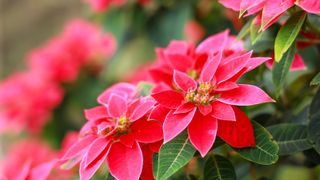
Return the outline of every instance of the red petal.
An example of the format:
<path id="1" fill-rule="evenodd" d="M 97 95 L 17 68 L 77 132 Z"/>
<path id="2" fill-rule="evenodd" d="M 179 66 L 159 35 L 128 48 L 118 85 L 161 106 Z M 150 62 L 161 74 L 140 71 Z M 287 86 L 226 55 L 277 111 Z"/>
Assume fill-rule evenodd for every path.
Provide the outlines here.
<path id="1" fill-rule="evenodd" d="M 109 115 L 107 115 L 107 110 L 105 106 L 98 106 L 90 109 L 86 109 L 85 112 L 85 116 L 87 120 L 92 121 L 100 119 L 105 118 Z"/>
<path id="2" fill-rule="evenodd" d="M 277 21 L 280 16 L 291 7 L 294 5 L 294 1 L 296 0 L 280 0 L 282 1 L 276 0 L 270 0 L 266 1 L 264 8 L 262 12 L 262 23 L 261 27 L 263 31 L 264 30 L 268 28 L 270 26 L 276 21 Z"/>
<path id="3" fill-rule="evenodd" d="M 137 141 L 144 143 L 152 143 L 160 140 L 164 138 L 163 137 L 162 127 L 159 122 L 155 121 L 154 121 L 138 120 L 140 121 L 136 121 L 132 126 L 132 130 Z"/>
<path id="4" fill-rule="evenodd" d="M 127 107 L 126 100 L 122 97 L 116 94 L 112 94 L 110 97 L 108 104 L 108 108 L 107 109 L 110 116 L 115 117 L 121 117 L 119 116 L 124 115 L 127 110 Z"/>
<path id="5" fill-rule="evenodd" d="M 213 102 L 211 106 L 212 106 L 212 111 L 211 116 L 212 116 L 220 120 L 236 121 L 236 117 L 235 116 L 234 111 L 231 105 L 226 104 L 216 101 L 214 102 Z"/>
<path id="6" fill-rule="evenodd" d="M 148 144 L 150 149 L 151 149 L 151 151 L 155 152 L 153 153 L 158 153 L 163 143 L 162 139 L 161 141 L 156 142 L 154 143 Z"/>
<path id="7" fill-rule="evenodd" d="M 50 174 L 50 173 L 54 167 L 55 165 L 56 167 L 57 162 L 56 160 L 52 160 L 52 161 L 45 163 L 44 163 L 33 168 L 29 176 L 31 180 L 34 179 L 32 180 L 41 179 L 48 179 L 48 177 Z"/>
<path id="8" fill-rule="evenodd" d="M 222 32 L 215 35 L 211 36 L 206 39 L 201 43 L 197 46 L 196 51 L 196 53 L 208 53 L 212 54 L 216 52 L 220 51 L 224 48 L 228 38 L 229 30 L 226 30 Z"/>
<path id="9" fill-rule="evenodd" d="M 202 71 L 200 75 L 200 81 L 205 82 L 210 82 L 215 74 L 220 63 L 222 56 L 222 52 L 219 52 L 218 54 L 213 57 L 209 56 L 208 60 L 204 66 Z"/>
<path id="10" fill-rule="evenodd" d="M 142 99 L 142 101 L 143 101 L 145 102 L 140 102 L 142 103 L 138 106 L 137 106 L 130 117 L 131 122 L 135 121 L 141 118 L 147 114 L 153 107 L 156 102 L 154 100 Z"/>
<path id="11" fill-rule="evenodd" d="M 246 67 L 247 67 L 247 71 L 245 72 L 248 72 L 254 69 L 260 65 L 266 62 L 270 62 L 268 61 L 272 59 L 273 58 L 265 57 L 253 57 L 255 58 L 250 58 L 250 59 L 247 64 Z"/>
<path id="12" fill-rule="evenodd" d="M 212 112 L 212 107 L 209 105 L 199 105 L 198 108 L 202 115 L 206 116 L 207 115 Z"/>
<path id="13" fill-rule="evenodd" d="M 99 168 L 105 160 L 107 157 L 110 151 L 110 146 L 108 146 L 108 147 L 104 149 L 100 155 L 90 164 L 87 166 L 86 167 L 85 158 L 83 158 L 80 164 L 79 172 L 80 176 L 80 180 L 89 180 Z"/>
<path id="14" fill-rule="evenodd" d="M 306 65 L 305 65 L 302 57 L 297 53 L 294 55 L 294 59 L 290 69 L 291 71 L 295 71 L 302 70 L 306 69 Z"/>
<path id="15" fill-rule="evenodd" d="M 111 94 L 115 93 L 121 96 L 126 98 L 131 95 L 135 92 L 136 88 L 134 85 L 127 83 L 119 83 L 112 86 L 102 93 L 97 99 L 100 104 L 107 104 L 110 98 Z"/>
<path id="16" fill-rule="evenodd" d="M 174 70 L 174 74 L 173 78 L 175 83 L 178 87 L 180 89 L 184 91 L 184 92 L 188 92 L 190 90 L 195 90 L 197 87 L 197 82 L 190 77 L 186 74 L 182 72 Z"/>
<path id="17" fill-rule="evenodd" d="M 228 121 L 219 121 L 218 136 L 222 139 L 228 144 L 233 147 L 238 148 L 251 147 L 255 147 L 255 145 L 254 134 L 252 125 L 250 121 L 244 113 L 239 110 L 239 109 L 234 107 L 234 111 L 236 115 L 236 119 L 238 119 L 234 122 Z"/>
<path id="18" fill-rule="evenodd" d="M 186 55 L 181 54 L 177 54 L 165 53 L 167 62 L 172 69 L 180 71 L 185 72 L 192 66 L 192 59 Z"/>
<path id="19" fill-rule="evenodd" d="M 86 157 L 84 162 L 85 166 L 86 167 L 96 159 L 109 144 L 110 141 L 108 140 L 104 137 L 100 137 L 93 141 L 88 149 L 86 155 L 85 153 L 85 157 Z"/>
<path id="20" fill-rule="evenodd" d="M 135 138 L 134 134 L 130 133 L 131 134 L 126 134 L 121 136 L 120 138 L 120 142 L 124 145 L 129 148 L 133 148 L 132 147 L 134 144 L 136 139 Z"/>
<path id="21" fill-rule="evenodd" d="M 61 159 L 62 160 L 68 160 L 73 158 L 80 154 L 89 147 L 89 146 L 96 138 L 96 136 L 95 136 L 89 135 L 91 136 L 87 136 L 77 142 L 71 146 Z"/>
<path id="22" fill-rule="evenodd" d="M 111 175 L 115 177 L 116 179 L 125 180 L 130 179 L 134 180 L 138 180 L 141 174 L 143 165 L 143 156 L 142 152 L 138 143 L 135 143 L 133 147 L 129 148 L 119 143 L 114 143 L 110 149 L 110 151 L 107 157 L 107 160 L 109 168 Z"/>
<path id="23" fill-rule="evenodd" d="M 194 104 L 190 103 L 185 103 L 181 105 L 174 111 L 174 114 L 180 114 L 187 113 L 193 110 L 195 106 Z"/>
<path id="24" fill-rule="evenodd" d="M 241 70 L 245 67 L 250 58 L 252 54 L 252 51 L 237 57 L 231 59 L 231 60 L 224 64 L 218 67 L 216 74 L 216 76 L 215 76 L 218 83 L 224 82 L 225 81 L 231 78 L 235 75 Z"/>
<path id="25" fill-rule="evenodd" d="M 296 4 L 306 11 L 306 12 L 316 14 L 320 14 L 320 1 L 318 0 L 298 0 L 300 1 L 296 1 Z"/>
<path id="26" fill-rule="evenodd" d="M 150 149 L 148 145 L 141 145 L 141 147 L 143 155 L 143 168 L 140 179 L 141 178 L 143 180 L 154 180 L 152 168 L 152 159 L 153 153 Z"/>
<path id="27" fill-rule="evenodd" d="M 226 91 L 231 90 L 237 88 L 238 88 L 238 86 L 235 82 L 227 81 L 219 84 L 218 84 L 216 88 L 215 87 L 215 91 Z"/>
<path id="28" fill-rule="evenodd" d="M 159 82 L 165 82 L 167 84 L 172 84 L 172 74 L 169 73 L 169 72 L 162 70 L 164 69 L 156 68 L 150 68 L 150 70 L 148 71 L 153 81 L 158 83 Z"/>
<path id="29" fill-rule="evenodd" d="M 224 6 L 228 8 L 233 9 L 235 11 L 240 11 L 240 6 L 241 0 L 219 0 L 219 4 L 220 3 Z"/>
<path id="30" fill-rule="evenodd" d="M 167 116 L 163 125 L 164 141 L 164 143 L 166 143 L 171 140 L 184 130 L 189 124 L 192 120 L 196 111 L 196 106 L 193 110 L 188 113 L 182 114 L 174 114 L 174 111 L 170 111 Z"/>
<path id="31" fill-rule="evenodd" d="M 152 94 L 151 96 L 160 104 L 170 109 L 175 109 L 179 106 L 180 106 L 183 100 L 184 100 L 183 96 L 179 93 L 172 90 L 167 90 L 169 91 L 164 91 L 157 93 Z"/>
<path id="32" fill-rule="evenodd" d="M 268 96 L 265 92 L 258 87 L 251 85 L 242 84 L 238 84 L 239 86 L 238 88 L 228 91 L 221 93 L 221 95 L 217 100 L 226 104 L 241 106 L 244 106 L 255 105 L 270 102 L 274 102 L 274 100 Z"/>
<path id="33" fill-rule="evenodd" d="M 218 126 L 218 120 L 210 116 L 202 116 L 201 114 L 197 113 L 196 114 L 193 120 L 190 124 L 188 128 L 188 130 L 189 138 L 194 147 L 199 151 L 202 157 L 204 157 L 208 152 L 211 148 L 215 140 L 217 132 Z"/>
<path id="34" fill-rule="evenodd" d="M 164 121 L 167 115 L 170 110 L 170 109 L 163 107 L 165 106 L 157 105 L 150 113 L 150 115 L 148 119 L 151 120 L 155 120 L 161 123 L 161 125 Z"/>

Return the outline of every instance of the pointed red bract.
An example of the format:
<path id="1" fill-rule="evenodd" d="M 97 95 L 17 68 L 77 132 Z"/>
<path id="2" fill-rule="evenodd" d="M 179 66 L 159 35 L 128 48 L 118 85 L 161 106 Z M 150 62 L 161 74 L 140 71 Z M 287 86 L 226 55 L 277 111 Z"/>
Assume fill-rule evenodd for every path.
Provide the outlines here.
<path id="1" fill-rule="evenodd" d="M 212 111 L 211 116 L 215 117 L 217 119 L 221 120 L 236 121 L 236 118 L 233 109 L 231 105 L 222 103 L 218 101 L 214 101 L 216 102 L 213 102 L 211 106 L 212 106 Z"/>
<path id="2" fill-rule="evenodd" d="M 251 85 L 239 84 L 239 87 L 235 89 L 225 92 L 221 93 L 221 95 L 217 100 L 223 103 L 232 105 L 243 106 L 248 106 L 253 105 L 270 102 L 274 102 L 275 101 L 271 98 L 263 91 L 259 88 L 255 86 Z"/>
<path id="3" fill-rule="evenodd" d="M 85 111 L 85 115 L 86 119 L 91 120 L 97 120 L 102 118 L 106 118 L 108 116 L 106 107 L 102 106 L 98 106 L 90 109 L 86 109 Z"/>
<path id="4" fill-rule="evenodd" d="M 120 143 L 114 143 L 111 148 L 107 158 L 108 165 L 110 172 L 115 178 L 123 180 L 127 179 L 138 180 L 141 174 L 143 165 L 143 156 L 142 152 L 138 143 L 134 144 L 132 148 L 129 148 L 125 146 Z"/>
<path id="5" fill-rule="evenodd" d="M 190 90 L 195 90 L 197 88 L 197 84 L 195 80 L 194 80 L 186 74 L 179 71 L 174 71 L 173 79 L 175 84 L 182 90 L 185 92 L 188 92 Z"/>
<path id="6" fill-rule="evenodd" d="M 146 124 L 145 120 L 142 120 L 132 125 L 132 130 L 134 134 L 135 138 L 138 142 L 147 143 L 152 143 L 162 140 L 163 136 L 162 127 L 160 123 L 156 121 L 152 120 L 147 122 Z"/>
<path id="7" fill-rule="evenodd" d="M 174 114 L 174 112 L 173 110 L 169 112 L 164 122 L 163 127 L 164 139 L 164 143 L 165 143 L 171 140 L 179 134 L 189 125 L 193 118 L 196 111 L 196 108 L 193 109 L 193 110 L 187 113 L 181 114 Z"/>
<path id="8" fill-rule="evenodd" d="M 193 145 L 200 153 L 203 158 L 208 152 L 211 148 L 214 143 L 216 136 L 218 128 L 218 120 L 210 116 L 204 116 L 198 113 L 197 112 L 194 118 L 190 124 L 188 128 L 188 133 L 190 141 Z"/>
<path id="9" fill-rule="evenodd" d="M 251 122 L 243 112 L 237 108 L 234 108 L 235 115 L 237 120 L 235 122 L 227 121 L 219 121 L 218 130 L 218 136 L 228 144 L 233 147 L 238 148 L 251 147 L 255 147 L 255 142 L 253 128 Z"/>
<path id="10" fill-rule="evenodd" d="M 123 115 L 127 110 L 127 105 L 125 99 L 119 95 L 115 94 L 112 94 L 109 100 L 108 105 L 108 114 L 113 117 L 119 117 Z"/>
<path id="11" fill-rule="evenodd" d="M 174 109 L 178 107 L 181 103 L 183 101 L 183 97 L 180 93 L 170 90 L 166 91 L 163 91 L 159 93 L 152 94 L 152 96 L 157 102 L 166 107 L 170 109 Z"/>

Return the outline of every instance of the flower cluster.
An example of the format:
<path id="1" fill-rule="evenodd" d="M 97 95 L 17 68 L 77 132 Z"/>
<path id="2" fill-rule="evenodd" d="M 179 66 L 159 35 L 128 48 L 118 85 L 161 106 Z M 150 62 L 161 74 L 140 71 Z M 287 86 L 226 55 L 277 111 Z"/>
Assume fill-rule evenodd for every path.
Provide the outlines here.
<path id="1" fill-rule="evenodd" d="M 220 0 L 218 1 L 226 7 L 230 8 L 236 11 L 240 12 L 240 16 L 244 15 L 247 16 L 251 15 L 258 14 L 258 19 L 261 19 L 261 30 L 265 30 L 269 27 L 281 17 L 287 10 L 295 5 L 299 6 L 301 8 L 307 12 L 315 14 L 320 14 L 320 1 L 316 0 Z"/>
<path id="2" fill-rule="evenodd" d="M 69 161 L 80 162 L 80 178 L 84 180 L 90 178 L 104 162 L 107 162 L 111 174 L 117 179 L 153 179 L 152 172 L 152 154 L 160 149 L 158 144 L 167 143 L 187 128 L 190 141 L 204 158 L 213 145 L 217 135 L 231 146 L 236 148 L 255 147 L 255 142 L 252 124 L 248 118 L 237 106 L 249 106 L 273 101 L 264 91 L 253 85 L 235 83 L 240 77 L 271 58 L 261 57 L 252 57 L 252 52 L 245 52 L 242 43 L 237 41 L 233 36 L 229 36 L 228 30 L 203 40 L 196 48 L 192 43 L 181 41 L 172 41 L 167 48 L 157 48 L 157 59 L 153 65 L 144 68 L 143 75 L 135 77 L 133 81 L 148 81 L 154 85 L 150 95 L 142 96 L 135 85 L 127 83 L 117 83 L 102 93 L 97 99 L 100 105 L 91 109 L 85 110 L 87 122 L 80 131 L 79 140 L 69 149 L 61 160 L 63 162 Z"/>
<path id="3" fill-rule="evenodd" d="M 93 11 L 101 13 L 102 12 L 106 11 L 111 7 L 119 7 L 123 6 L 128 3 L 127 0 L 86 0 L 87 2 L 91 7 Z M 137 0 L 139 4 L 144 5 L 142 6 L 149 4 L 151 0 Z"/>
<path id="4" fill-rule="evenodd" d="M 60 83 L 74 81 L 77 77 L 81 68 L 87 65 L 97 65 L 101 59 L 110 57 L 115 50 L 115 42 L 113 38 L 110 34 L 102 32 L 97 26 L 81 20 L 74 20 L 69 23 L 62 34 L 54 38 L 43 47 L 32 51 L 27 58 L 29 67 L 27 71 L 15 74 L 3 81 L 0 85 L 0 130 L 4 131 L 9 129 L 18 132 L 24 128 L 33 133 L 39 133 L 49 118 L 52 110 L 59 105 L 63 97 L 63 91 L 60 86 Z"/>
<path id="5" fill-rule="evenodd" d="M 144 174 L 151 174 L 147 171 L 153 168 L 143 166 L 151 163 L 147 162 L 153 159 L 148 157 L 148 153 L 152 152 L 152 145 L 163 139 L 161 122 L 154 119 L 149 119 L 149 114 L 156 103 L 154 99 L 150 97 L 138 97 L 136 87 L 133 85 L 125 83 L 119 83 L 102 93 L 97 100 L 101 105 L 85 111 L 85 115 L 88 121 L 83 127 L 80 132 L 80 140 L 72 146 L 62 159 L 62 161 L 71 159 L 75 162 L 80 162 L 80 179 L 88 179 L 94 174 L 104 161 L 107 161 L 110 173 L 118 179 L 139 179 L 142 171 L 146 171 Z"/>
<path id="6" fill-rule="evenodd" d="M 76 141 L 77 133 L 73 132 L 69 132 L 66 136 L 62 144 L 62 150 L 58 151 L 53 150 L 49 145 L 37 139 L 26 139 L 19 142 L 11 146 L 8 150 L 9 153 L 6 156 L 0 163 L 0 171 L 1 179 L 5 180 L 18 179 L 28 179 L 32 180 L 41 179 L 48 179 L 52 180 L 71 179 L 72 175 L 72 172 L 65 170 L 60 169 L 56 166 L 58 158 L 61 157 L 61 154 L 65 153 L 66 149 L 70 148 L 70 145 Z M 55 172 L 54 175 L 51 171 Z"/>

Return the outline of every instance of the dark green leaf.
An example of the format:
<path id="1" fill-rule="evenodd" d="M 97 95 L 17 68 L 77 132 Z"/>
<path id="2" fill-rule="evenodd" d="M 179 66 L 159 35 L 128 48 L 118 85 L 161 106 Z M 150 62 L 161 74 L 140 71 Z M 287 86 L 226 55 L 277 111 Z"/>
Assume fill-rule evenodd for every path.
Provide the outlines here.
<path id="1" fill-rule="evenodd" d="M 153 175 L 156 175 L 157 174 L 158 164 L 158 154 L 156 154 L 154 153 L 152 157 L 152 167 Z"/>
<path id="2" fill-rule="evenodd" d="M 276 96 L 278 97 L 282 88 L 284 84 L 294 58 L 294 55 L 296 50 L 294 46 L 293 46 L 282 56 L 282 60 L 279 62 L 274 62 L 272 73 L 273 82 L 275 87 Z"/>
<path id="3" fill-rule="evenodd" d="M 247 22 L 246 23 L 242 28 L 238 34 L 237 37 L 237 39 L 240 39 L 238 40 L 242 39 L 250 33 L 250 27 L 252 20 L 250 20 Z"/>
<path id="4" fill-rule="evenodd" d="M 317 152 L 320 153 L 320 110 L 319 112 L 320 106 L 320 91 L 319 89 L 317 93 L 314 97 L 310 107 L 309 114 L 310 121 L 308 127 L 308 131 L 309 139 L 314 143 L 314 147 Z"/>
<path id="5" fill-rule="evenodd" d="M 205 163 L 204 170 L 204 179 L 207 180 L 235 180 L 236 178 L 236 174 L 233 166 L 231 162 L 227 159 L 222 156 L 216 155 L 210 155 L 206 161 Z"/>
<path id="6" fill-rule="evenodd" d="M 320 73 L 318 73 L 312 80 L 310 84 L 311 85 L 320 85 Z"/>
<path id="7" fill-rule="evenodd" d="M 291 17 L 289 19 L 286 23 L 279 31 L 276 37 L 275 44 L 274 49 L 275 47 L 275 58 L 276 62 L 280 62 L 282 59 L 282 57 L 288 50 L 292 45 L 298 35 L 301 28 L 303 24 L 306 17 L 306 13 L 302 12 L 300 12 L 295 14 Z"/>
<path id="8" fill-rule="evenodd" d="M 308 139 L 307 127 L 306 125 L 296 124 L 280 124 L 272 126 L 271 126 L 267 128 L 270 132 L 278 144 L 279 146 L 279 155 L 284 155 L 291 154 L 303 151 L 312 148 L 312 145 Z"/>
<path id="9" fill-rule="evenodd" d="M 250 33 L 251 43 L 254 45 L 261 36 L 262 33 L 260 31 L 259 33 L 260 23 L 257 23 L 257 18 L 259 17 L 257 17 L 253 19 L 250 26 Z"/>
<path id="10" fill-rule="evenodd" d="M 158 157 L 158 161 L 156 179 L 159 180 L 163 180 L 168 178 L 172 175 L 182 167 L 188 163 L 195 153 L 196 151 L 190 142 L 188 138 L 187 132 L 183 132 L 177 137 L 171 141 L 162 146 L 159 153 Z"/>
<path id="11" fill-rule="evenodd" d="M 256 122 L 252 121 L 254 129 L 255 139 L 256 143 L 256 147 L 254 148 L 250 148 L 234 149 L 235 151 L 239 153 L 239 155 L 248 160 L 257 163 L 257 164 L 268 165 L 274 164 L 278 159 L 279 146 L 278 145 L 273 139 L 271 134 L 262 126 Z"/>

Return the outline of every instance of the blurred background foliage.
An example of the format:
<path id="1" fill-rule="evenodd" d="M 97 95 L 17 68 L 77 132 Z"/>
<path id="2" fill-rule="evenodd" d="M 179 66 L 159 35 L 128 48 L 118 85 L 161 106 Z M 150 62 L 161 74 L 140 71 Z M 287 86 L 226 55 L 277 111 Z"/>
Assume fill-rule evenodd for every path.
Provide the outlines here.
<path id="1" fill-rule="evenodd" d="M 26 53 L 32 49 L 41 46 L 46 40 L 60 32 L 64 25 L 70 18 L 82 17 L 101 24 L 105 30 L 113 33 L 117 41 L 117 52 L 108 62 L 98 77 L 84 70 L 73 84 L 64 84 L 65 94 L 63 102 L 55 111 L 51 121 L 46 125 L 43 135 L 55 148 L 59 148 L 62 139 L 67 131 L 79 129 L 85 121 L 83 114 L 83 109 L 93 107 L 96 103 L 96 96 L 112 83 L 127 79 L 139 68 L 155 59 L 155 47 L 165 47 L 172 39 L 185 39 L 184 29 L 187 22 L 194 19 L 205 28 L 205 37 L 224 30 L 227 28 L 231 30 L 231 34 L 237 34 L 245 22 L 241 19 L 232 20 L 236 17 L 214 0 L 156 0 L 144 7 L 132 1 L 123 7 L 110 8 L 107 12 L 93 15 L 88 6 L 80 0 L 22 0 L 18 1 L 6 0 L 0 0 L 0 76 L 2 80 L 13 72 L 23 68 Z M 252 107 L 245 109 L 249 114 L 250 118 L 265 126 L 283 122 L 289 122 L 301 124 L 307 124 L 310 104 L 316 91 L 316 86 L 308 86 L 311 80 L 320 69 L 319 56 L 319 46 L 311 46 L 299 51 L 308 67 L 305 71 L 291 72 L 286 81 L 285 87 L 277 103 Z M 291 156 L 281 156 L 277 164 L 269 166 L 257 165 L 243 160 L 237 155 L 232 153 L 228 154 L 235 167 L 238 179 L 268 179 L 283 180 L 290 179 L 313 180 L 320 179 L 320 155 L 313 149 L 309 149 L 301 153 L 297 153 Z M 256 54 L 268 56 L 272 55 L 269 50 L 273 49 L 275 35 L 280 26 L 274 26 L 264 32 L 257 44 L 251 45 L 250 38 L 245 39 L 246 49 L 254 49 Z M 272 81 L 272 73 L 265 66 L 261 67 L 246 75 L 241 81 L 257 84 L 267 90 L 271 96 L 276 97 Z M 187 179 L 178 173 L 171 179 Z M 204 160 L 198 160 L 199 164 L 203 166 Z M 190 171 L 187 166 L 183 171 Z"/>

